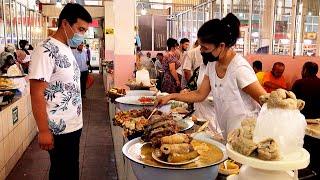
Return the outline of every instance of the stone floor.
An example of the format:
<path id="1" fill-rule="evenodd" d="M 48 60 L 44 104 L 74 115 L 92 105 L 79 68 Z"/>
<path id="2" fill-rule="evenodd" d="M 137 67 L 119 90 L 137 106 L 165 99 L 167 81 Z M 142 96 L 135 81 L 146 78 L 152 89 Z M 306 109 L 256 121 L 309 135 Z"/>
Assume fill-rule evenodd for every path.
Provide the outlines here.
<path id="1" fill-rule="evenodd" d="M 114 150 L 108 113 L 108 104 L 106 99 L 101 75 L 94 74 L 95 80 L 94 85 L 87 92 L 87 98 L 83 100 L 83 109 L 84 125 L 81 138 L 80 149 L 80 176 L 82 180 L 116 180 L 117 176 L 114 153 Z M 48 172 L 50 164 L 49 156 L 47 152 L 40 149 L 37 143 L 37 138 L 35 138 L 7 178 L 9 180 L 44 180 L 48 179 Z"/>

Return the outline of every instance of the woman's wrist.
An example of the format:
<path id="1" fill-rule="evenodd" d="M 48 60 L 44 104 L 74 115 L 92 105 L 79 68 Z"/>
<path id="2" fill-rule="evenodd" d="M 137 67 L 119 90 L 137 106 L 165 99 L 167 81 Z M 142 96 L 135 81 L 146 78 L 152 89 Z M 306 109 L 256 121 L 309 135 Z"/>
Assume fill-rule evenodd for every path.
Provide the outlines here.
<path id="1" fill-rule="evenodd" d="M 173 93 L 169 95 L 171 100 L 175 100 L 177 95 L 177 93 Z"/>

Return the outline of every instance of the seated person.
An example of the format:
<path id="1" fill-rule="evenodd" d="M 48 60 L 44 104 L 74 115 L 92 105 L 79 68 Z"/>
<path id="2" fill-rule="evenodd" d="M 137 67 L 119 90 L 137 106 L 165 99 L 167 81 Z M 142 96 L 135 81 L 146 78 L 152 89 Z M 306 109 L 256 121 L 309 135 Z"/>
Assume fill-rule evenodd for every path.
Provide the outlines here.
<path id="1" fill-rule="evenodd" d="M 292 91 L 296 94 L 297 98 L 301 99 L 305 101 L 305 107 L 301 112 L 305 117 L 307 119 L 311 119 L 320 118 L 320 110 L 319 112 L 320 106 L 320 80 L 317 76 L 318 69 L 318 65 L 313 62 L 306 62 L 303 66 L 301 74 L 303 78 L 298 80 L 293 84 Z M 319 153 L 320 151 L 320 144 L 319 140 L 312 137 L 306 135 L 304 139 L 304 148 L 309 151 L 310 155 L 310 163 L 307 169 L 314 171 L 318 174 L 320 173 L 320 157 Z"/>
<path id="2" fill-rule="evenodd" d="M 275 62 L 273 66 L 272 71 L 270 72 L 265 73 L 263 80 L 263 84 L 262 84 L 265 90 L 269 93 L 279 88 L 286 89 L 287 89 L 287 84 L 283 75 L 283 73 L 285 69 L 285 65 L 281 62 Z"/>
<path id="3" fill-rule="evenodd" d="M 300 112 L 304 115 L 306 119 L 311 119 L 320 118 L 320 80 L 317 76 L 318 70 L 318 66 L 316 63 L 312 62 L 306 62 L 303 67 L 301 73 L 302 77 L 303 78 L 298 80 L 293 84 L 292 91 L 296 94 L 297 98 L 301 99 L 305 101 L 305 108 Z"/>
<path id="4" fill-rule="evenodd" d="M 258 60 L 257 60 L 253 62 L 253 68 L 258 80 L 261 85 L 262 85 L 263 78 L 265 74 L 266 73 L 262 71 L 262 62 Z"/>

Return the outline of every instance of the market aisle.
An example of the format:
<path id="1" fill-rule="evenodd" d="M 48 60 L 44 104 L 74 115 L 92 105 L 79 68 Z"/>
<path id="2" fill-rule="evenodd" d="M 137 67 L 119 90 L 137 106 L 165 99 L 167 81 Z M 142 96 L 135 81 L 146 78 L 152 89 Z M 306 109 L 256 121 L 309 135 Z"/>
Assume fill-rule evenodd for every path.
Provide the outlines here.
<path id="1" fill-rule="evenodd" d="M 82 133 L 80 147 L 80 169 L 81 179 L 86 180 L 96 180 L 100 179 L 113 180 L 117 180 L 117 174 L 115 165 L 114 150 L 110 126 L 110 122 L 108 118 L 108 104 L 106 99 L 101 75 L 95 74 L 95 81 L 93 87 L 87 91 L 87 99 L 83 99 L 83 105 L 84 127 Z M 47 152 L 40 150 L 40 149 L 37 143 L 37 138 L 35 138 L 8 177 L 7 180 L 24 180 L 28 179 L 33 180 L 44 180 L 48 179 L 48 173 L 50 161 Z"/>

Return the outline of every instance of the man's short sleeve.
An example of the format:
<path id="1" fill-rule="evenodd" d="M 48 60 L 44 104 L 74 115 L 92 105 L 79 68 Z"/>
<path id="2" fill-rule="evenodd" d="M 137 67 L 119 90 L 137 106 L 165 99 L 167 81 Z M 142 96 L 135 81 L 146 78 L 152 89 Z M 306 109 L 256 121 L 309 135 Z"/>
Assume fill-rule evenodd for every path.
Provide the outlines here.
<path id="1" fill-rule="evenodd" d="M 50 82 L 51 77 L 53 73 L 54 69 L 55 66 L 54 61 L 50 56 L 49 58 L 49 52 L 45 52 L 45 48 L 42 47 L 42 45 L 39 45 L 35 50 L 32 56 L 30 65 L 29 70 L 29 79 L 39 80 L 47 82 Z"/>

